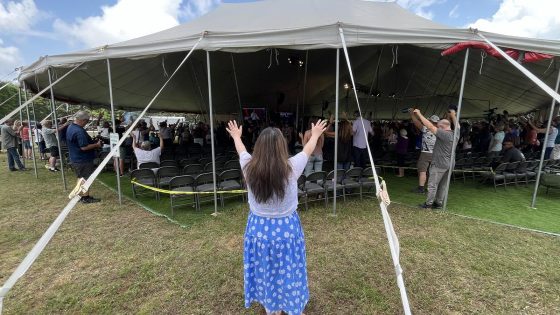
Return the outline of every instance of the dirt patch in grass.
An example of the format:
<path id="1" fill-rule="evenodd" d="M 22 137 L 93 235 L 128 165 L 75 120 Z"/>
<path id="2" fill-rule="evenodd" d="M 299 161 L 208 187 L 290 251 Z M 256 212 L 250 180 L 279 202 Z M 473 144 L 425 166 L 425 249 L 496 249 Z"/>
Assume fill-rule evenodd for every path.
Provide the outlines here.
<path id="1" fill-rule="evenodd" d="M 188 228 L 183 228 L 153 215 L 127 199 L 120 206 L 114 193 L 97 183 L 92 191 L 104 201 L 98 204 L 77 206 L 34 265 L 4 300 L 5 314 L 85 313 L 92 314 L 133 313 L 168 314 L 257 314 L 262 311 L 257 305 L 247 310 L 243 306 L 242 241 L 248 206 L 233 202 L 217 217 L 204 213 L 191 213 Z M 440 213 L 396 205 L 389 209 L 401 243 L 401 260 L 411 305 L 415 314 L 473 313 L 482 314 L 510 313 L 549 314 L 560 313 L 560 239 Z M 309 282 L 311 298 L 306 314 L 400 314 L 401 305 L 384 229 L 377 206 L 370 200 L 351 200 L 341 204 L 337 217 L 327 216 L 331 209 L 324 209 L 319 202 L 307 212 L 300 212 L 307 241 Z M 0 173 L 0 281 L 4 282 L 68 201 L 61 188 L 60 177 L 40 169 L 40 181 L 35 180 L 32 173 L 7 173 L 3 163 Z M 154 204 L 158 211 L 166 211 L 163 205 Z"/>

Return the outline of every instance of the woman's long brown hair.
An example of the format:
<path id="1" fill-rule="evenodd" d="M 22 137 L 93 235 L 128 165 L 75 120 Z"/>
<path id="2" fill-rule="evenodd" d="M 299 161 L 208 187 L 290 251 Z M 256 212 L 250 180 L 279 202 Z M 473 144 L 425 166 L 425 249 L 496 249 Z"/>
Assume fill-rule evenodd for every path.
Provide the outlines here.
<path id="1" fill-rule="evenodd" d="M 346 142 L 351 141 L 352 137 L 352 126 L 348 120 L 344 119 L 343 121 L 342 119 L 339 129 L 339 139 L 344 142 Z"/>
<path id="2" fill-rule="evenodd" d="M 264 203 L 273 198 L 283 199 L 285 195 L 286 185 L 291 174 L 292 170 L 288 160 L 289 156 L 287 149 L 287 144 L 281 132 L 278 128 L 269 127 L 262 131 L 256 141 L 251 159 L 244 168 L 247 183 L 257 202 Z"/>

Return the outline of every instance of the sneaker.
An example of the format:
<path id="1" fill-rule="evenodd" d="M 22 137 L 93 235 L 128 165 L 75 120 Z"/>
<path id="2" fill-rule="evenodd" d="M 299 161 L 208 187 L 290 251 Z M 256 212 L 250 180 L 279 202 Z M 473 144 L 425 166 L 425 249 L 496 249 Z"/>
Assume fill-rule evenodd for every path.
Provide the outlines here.
<path id="1" fill-rule="evenodd" d="M 432 206 L 432 209 L 442 209 L 443 206 L 441 206 L 443 205 L 435 202 L 434 202 Z"/>
<path id="2" fill-rule="evenodd" d="M 55 172 L 57 171 L 53 168 L 49 168 L 47 169 L 51 172 Z"/>
<path id="3" fill-rule="evenodd" d="M 47 164 L 46 163 L 44 167 L 48 170 L 49 170 L 52 168 Z"/>
<path id="4" fill-rule="evenodd" d="M 9 169 L 11 172 L 18 171 L 18 169 L 12 168 L 14 169 Z"/>
<path id="5" fill-rule="evenodd" d="M 422 187 L 418 187 L 411 190 L 413 191 L 411 192 L 419 194 L 423 194 L 425 193 L 425 189 Z"/>
<path id="6" fill-rule="evenodd" d="M 432 205 L 426 204 L 428 203 L 422 203 L 424 204 L 420 204 L 419 207 L 423 209 L 432 209 Z"/>
<path id="7" fill-rule="evenodd" d="M 27 171 L 28 169 L 24 167 L 25 168 L 21 168 L 18 170 L 23 171 Z"/>

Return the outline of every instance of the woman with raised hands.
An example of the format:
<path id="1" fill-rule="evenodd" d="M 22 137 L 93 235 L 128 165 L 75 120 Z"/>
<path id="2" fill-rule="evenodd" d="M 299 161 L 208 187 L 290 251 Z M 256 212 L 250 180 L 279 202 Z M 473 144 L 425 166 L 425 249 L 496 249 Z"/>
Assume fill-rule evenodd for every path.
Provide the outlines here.
<path id="1" fill-rule="evenodd" d="M 240 163 L 247 185 L 250 210 L 244 238 L 244 279 L 245 307 L 249 308 L 252 302 L 256 301 L 263 305 L 268 314 L 279 314 L 283 311 L 290 315 L 302 313 L 309 299 L 304 236 L 299 217 L 296 210 L 298 205 L 298 193 L 297 182 L 317 144 L 327 125 L 325 120 L 321 120 L 312 125 L 310 138 L 300 153 L 290 158 L 288 153 L 286 141 L 280 129 L 271 127 L 263 129 L 256 141 L 252 155 L 248 153 L 241 139 L 243 129 L 234 121 L 229 121 L 227 130 L 233 139 L 240 158 Z"/>

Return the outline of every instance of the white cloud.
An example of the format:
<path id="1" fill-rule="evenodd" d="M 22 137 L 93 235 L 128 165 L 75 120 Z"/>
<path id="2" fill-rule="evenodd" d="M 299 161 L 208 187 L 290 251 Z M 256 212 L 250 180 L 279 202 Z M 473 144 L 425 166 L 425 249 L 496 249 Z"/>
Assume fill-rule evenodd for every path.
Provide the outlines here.
<path id="1" fill-rule="evenodd" d="M 3 79 L 17 67 L 22 66 L 23 62 L 18 48 L 13 46 L 5 46 L 1 38 L 0 40 L 0 79 Z M 15 73 L 6 78 L 6 80 L 15 78 Z"/>
<path id="2" fill-rule="evenodd" d="M 21 1 L 10 1 L 4 4 L 1 0 L 0 3 L 0 32 L 21 32 L 29 30 L 36 21 L 39 15 L 39 11 L 33 0 L 23 0 Z"/>
<path id="3" fill-rule="evenodd" d="M 398 4 L 404 8 L 410 10 L 416 14 L 425 18 L 432 20 L 434 17 L 434 12 L 428 8 L 445 0 L 397 0 L 397 4 Z"/>
<path id="4" fill-rule="evenodd" d="M 208 12 L 213 9 L 223 1 L 221 0 L 190 0 L 185 4 L 181 13 L 182 16 L 188 19 L 192 19 L 207 13 Z"/>
<path id="5" fill-rule="evenodd" d="M 95 47 L 139 37 L 170 28 L 180 24 L 180 17 L 192 18 L 205 13 L 216 6 L 219 0 L 189 0 L 182 6 L 183 0 L 119 0 L 114 6 L 102 6 L 102 15 L 89 17 L 81 19 L 77 19 L 71 24 L 58 19 L 53 24 L 55 31 L 80 46 Z"/>
<path id="6" fill-rule="evenodd" d="M 452 18 L 458 18 L 459 16 L 458 8 L 459 10 L 459 4 L 456 4 L 449 13 L 449 17 Z"/>
<path id="7" fill-rule="evenodd" d="M 560 39 L 560 1 L 542 0 L 503 0 L 497 12 L 489 19 L 479 19 L 470 25 L 470 27 L 477 28 L 481 30 L 510 35 L 541 38 L 556 39 Z"/>

